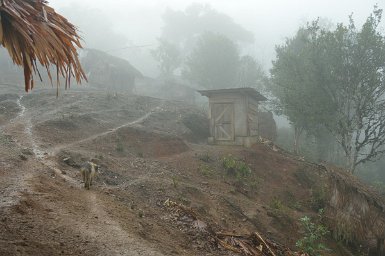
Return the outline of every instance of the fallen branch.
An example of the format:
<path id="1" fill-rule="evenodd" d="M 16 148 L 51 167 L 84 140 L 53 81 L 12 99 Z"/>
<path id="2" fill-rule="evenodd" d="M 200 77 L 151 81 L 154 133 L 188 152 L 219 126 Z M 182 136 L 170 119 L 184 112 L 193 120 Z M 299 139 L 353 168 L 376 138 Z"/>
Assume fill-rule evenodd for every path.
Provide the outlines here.
<path id="1" fill-rule="evenodd" d="M 205 233 L 210 240 L 216 241 L 216 243 L 224 249 L 236 253 L 247 256 L 275 256 L 279 255 L 292 256 L 308 256 L 307 254 L 295 252 L 292 251 L 288 248 L 273 242 L 267 239 L 263 238 L 259 232 L 255 232 L 251 234 L 245 235 L 228 232 L 213 232 L 211 227 L 200 220 L 197 215 L 192 209 L 167 199 L 164 205 L 174 213 L 179 215 L 181 219 L 190 219 L 191 227 L 194 228 L 194 223 L 198 221 L 205 224 Z M 182 218 L 187 217 L 189 218 Z"/>

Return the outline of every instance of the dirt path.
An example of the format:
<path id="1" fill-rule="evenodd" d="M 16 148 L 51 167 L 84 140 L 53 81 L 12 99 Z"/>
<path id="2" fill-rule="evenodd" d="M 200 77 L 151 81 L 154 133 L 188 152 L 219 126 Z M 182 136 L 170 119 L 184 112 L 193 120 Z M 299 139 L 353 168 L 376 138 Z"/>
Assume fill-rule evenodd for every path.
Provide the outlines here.
<path id="1" fill-rule="evenodd" d="M 18 207 L 22 202 L 27 200 L 32 205 L 42 205 L 47 209 L 53 209 L 55 222 L 50 229 L 58 229 L 67 225 L 73 234 L 81 234 L 81 240 L 91 241 L 93 246 L 97 246 L 97 253 L 93 248 L 87 255 L 148 255 L 152 256 L 164 255 L 155 250 L 145 241 L 124 230 L 118 221 L 108 214 L 107 209 L 116 207 L 113 202 L 108 202 L 108 198 L 95 191 L 87 191 L 82 188 L 79 180 L 64 173 L 57 165 L 54 159 L 46 155 L 39 147 L 33 132 L 33 126 L 31 120 L 28 116 L 28 112 L 22 103 L 23 95 L 17 101 L 20 111 L 19 115 L 5 129 L 11 130 L 17 141 L 17 145 L 21 148 L 27 147 L 32 149 L 34 156 L 27 161 L 23 161 L 19 169 L 2 177 L 1 183 L 5 185 L 1 192 L 3 196 L 0 202 L 0 209 L 4 210 L 14 207 Z M 48 154 L 53 155 L 60 149 L 91 140 L 112 133 L 121 128 L 138 124 L 160 109 L 158 106 L 150 112 L 138 119 L 102 133 L 91 136 L 75 143 L 64 145 Z M 38 185 L 46 180 L 50 171 L 54 178 L 60 180 L 59 186 L 44 192 L 45 186 Z M 72 189 L 64 195 L 62 190 Z M 41 172 L 34 168 L 49 170 Z M 45 225 L 43 218 L 40 225 Z M 39 222 L 35 218 L 33 222 Z M 64 241 L 64 245 L 70 241 Z M 51 201 L 46 198 L 53 198 Z"/>
<path id="2" fill-rule="evenodd" d="M 2 167 L 1 169 L 5 171 L 5 175 L 1 175 L 1 182 L 3 185 L 1 188 L 1 195 L 0 208 L 5 208 L 10 207 L 16 205 L 20 202 L 21 195 L 21 191 L 27 191 L 29 188 L 26 182 L 31 179 L 33 175 L 29 172 L 22 172 L 23 166 L 25 164 L 16 161 L 17 153 L 22 146 L 21 143 L 16 140 L 10 146 L 7 150 L 6 154 L 10 156 L 11 159 L 3 159 L 0 167 Z M 9 122 L 12 126 L 20 120 L 24 116 L 25 112 L 25 107 L 21 107 L 21 99 L 24 97 L 22 96 L 16 101 L 20 108 L 19 114 L 13 119 Z M 5 125 L 0 128 L 0 135 L 5 138 L 5 132 L 7 129 L 7 125 Z M 28 133 L 31 131 L 27 129 L 28 125 L 25 125 L 24 133 Z M 6 158 L 4 155 L 1 157 Z"/>
<path id="3" fill-rule="evenodd" d="M 20 111 L 17 117 L 13 120 L 11 120 L 11 123 L 15 122 L 15 123 L 19 122 L 24 128 L 25 140 L 20 143 L 19 142 L 20 146 L 23 146 L 23 144 L 26 144 L 30 146 L 36 158 L 42 159 L 44 157 L 44 153 L 38 147 L 32 132 L 33 128 L 33 126 L 31 120 L 26 114 L 26 107 L 20 102 L 23 100 L 24 96 L 20 96 L 18 100 L 16 102 L 20 109 Z"/>
<path id="4" fill-rule="evenodd" d="M 139 255 L 158 256 L 164 255 L 150 248 L 149 246 L 135 238 L 124 230 L 117 221 L 111 218 L 105 210 L 104 202 L 99 199 L 95 193 L 87 193 L 86 199 L 89 203 L 90 211 L 91 215 L 97 216 L 98 224 L 82 228 L 91 237 L 96 237 L 98 240 L 103 242 L 103 251 L 98 255 L 130 255 L 134 256 Z"/>
<path id="5" fill-rule="evenodd" d="M 162 109 L 162 105 L 161 105 L 152 109 L 147 113 L 141 117 L 133 121 L 126 123 L 114 128 L 110 129 L 107 131 L 101 133 L 95 134 L 86 138 L 70 143 L 57 146 L 51 149 L 48 149 L 49 153 L 47 154 L 51 155 L 55 155 L 61 151 L 63 149 L 77 145 L 94 140 L 100 137 L 115 133 L 118 130 L 122 128 L 138 125 L 147 119 L 152 115 L 155 113 L 160 112 Z"/>

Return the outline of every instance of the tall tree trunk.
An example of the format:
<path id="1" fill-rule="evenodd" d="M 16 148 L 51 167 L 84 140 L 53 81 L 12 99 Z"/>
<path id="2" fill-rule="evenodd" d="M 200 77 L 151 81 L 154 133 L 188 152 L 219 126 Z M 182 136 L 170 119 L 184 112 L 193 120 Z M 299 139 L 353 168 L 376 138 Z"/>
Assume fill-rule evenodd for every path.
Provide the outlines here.
<path id="1" fill-rule="evenodd" d="M 298 155 L 299 153 L 299 147 L 300 149 L 299 143 L 300 137 L 302 133 L 302 131 L 303 129 L 296 126 L 295 125 L 294 131 L 295 129 L 294 140 L 294 144 L 293 146 L 294 154 Z"/>
<path id="2" fill-rule="evenodd" d="M 347 133 L 345 137 L 345 143 L 343 146 L 346 158 L 346 167 L 348 171 L 353 175 L 356 167 L 356 161 L 358 152 L 356 152 L 355 147 L 355 146 L 352 142 L 352 135 L 351 133 Z"/>
<path id="3" fill-rule="evenodd" d="M 354 174 L 357 166 L 356 164 L 358 156 L 358 152 L 356 152 L 353 148 L 350 152 L 349 156 L 348 157 L 348 161 L 347 165 L 348 169 L 351 174 Z"/>
<path id="4" fill-rule="evenodd" d="M 347 162 L 349 172 L 352 174 L 354 174 L 354 172 L 356 169 L 355 160 L 354 162 L 354 158 L 351 154 L 348 158 L 348 164 Z"/>

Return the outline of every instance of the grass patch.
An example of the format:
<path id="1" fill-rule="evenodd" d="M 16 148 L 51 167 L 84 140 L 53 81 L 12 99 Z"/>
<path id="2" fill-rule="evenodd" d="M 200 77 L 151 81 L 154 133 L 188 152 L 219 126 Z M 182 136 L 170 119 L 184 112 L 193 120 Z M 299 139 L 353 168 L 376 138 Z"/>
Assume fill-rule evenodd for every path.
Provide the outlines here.
<path id="1" fill-rule="evenodd" d="M 237 159 L 231 155 L 222 158 L 222 165 L 226 172 L 228 176 L 230 176 L 234 177 L 239 181 L 241 181 L 245 179 L 251 175 L 251 170 L 250 168 L 244 161 Z"/>
<path id="2" fill-rule="evenodd" d="M 215 171 L 208 165 L 202 165 L 199 167 L 199 171 L 203 176 L 208 177 L 209 177 L 213 176 Z"/>

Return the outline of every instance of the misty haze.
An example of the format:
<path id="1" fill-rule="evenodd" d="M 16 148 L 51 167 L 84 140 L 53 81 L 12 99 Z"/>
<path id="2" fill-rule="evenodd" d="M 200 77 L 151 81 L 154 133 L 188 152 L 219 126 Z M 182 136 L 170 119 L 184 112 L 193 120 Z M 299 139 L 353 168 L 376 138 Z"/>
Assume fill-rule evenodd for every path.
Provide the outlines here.
<path id="1" fill-rule="evenodd" d="M 186 0 L 134 0 L 90 1 L 0 0 L 0 255 L 138 255 L 161 256 L 182 255 L 307 256 L 330 255 L 385 256 L 385 39 L 384 2 L 368 0 L 251 1 L 217 0 L 196 1 Z"/>

